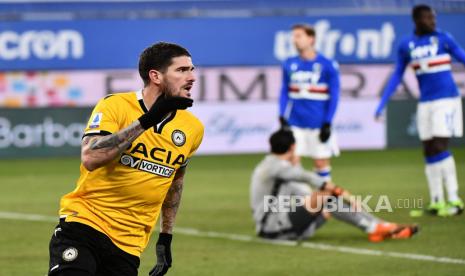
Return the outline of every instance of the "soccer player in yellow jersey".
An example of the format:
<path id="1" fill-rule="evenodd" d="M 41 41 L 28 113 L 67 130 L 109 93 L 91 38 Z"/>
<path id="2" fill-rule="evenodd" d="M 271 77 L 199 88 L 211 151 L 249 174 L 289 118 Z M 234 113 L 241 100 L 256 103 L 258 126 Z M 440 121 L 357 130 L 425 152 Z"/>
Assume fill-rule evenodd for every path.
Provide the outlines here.
<path id="1" fill-rule="evenodd" d="M 202 142 L 204 126 L 193 114 L 185 110 L 193 104 L 190 91 L 195 81 L 194 68 L 190 53 L 184 48 L 175 44 L 160 42 L 149 47 L 142 52 L 139 62 L 139 71 L 145 87 L 139 91 L 110 95 L 100 101 L 95 107 L 85 130 L 82 142 L 80 174 L 76 188 L 61 198 L 60 223 L 55 229 L 50 242 L 50 260 L 49 275 L 101 275 L 124 276 L 137 275 L 140 254 L 146 246 L 158 217 L 161 212 L 161 227 L 156 249 L 157 262 L 149 275 L 164 275 L 172 263 L 170 246 L 174 221 L 181 198 L 184 175 L 188 161 Z"/>

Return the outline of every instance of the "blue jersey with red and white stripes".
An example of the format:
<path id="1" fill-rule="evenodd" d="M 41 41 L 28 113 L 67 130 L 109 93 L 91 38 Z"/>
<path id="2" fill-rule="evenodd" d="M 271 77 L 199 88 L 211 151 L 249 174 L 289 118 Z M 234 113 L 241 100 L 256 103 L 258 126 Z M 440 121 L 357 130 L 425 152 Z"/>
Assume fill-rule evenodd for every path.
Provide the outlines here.
<path id="1" fill-rule="evenodd" d="M 419 84 L 420 92 L 419 102 L 426 102 L 444 98 L 456 97 L 460 94 L 452 76 L 451 67 L 452 57 L 465 64 L 465 51 L 458 45 L 450 34 L 439 31 L 434 32 L 420 36 L 413 34 L 403 39 L 399 45 L 398 49 L 397 62 L 395 70 L 383 93 L 381 101 L 375 114 L 379 116 L 385 105 L 394 92 L 401 80 L 406 67 L 409 66 L 414 70 Z"/>
<path id="2" fill-rule="evenodd" d="M 312 60 L 305 60 L 298 56 L 289 58 L 283 63 L 283 81 L 280 98 L 280 115 L 287 119 L 288 123 L 293 126 L 297 126 L 303 128 L 321 128 L 324 123 L 331 123 L 336 110 L 339 97 L 339 75 L 337 63 L 324 57 L 320 53 Z"/>

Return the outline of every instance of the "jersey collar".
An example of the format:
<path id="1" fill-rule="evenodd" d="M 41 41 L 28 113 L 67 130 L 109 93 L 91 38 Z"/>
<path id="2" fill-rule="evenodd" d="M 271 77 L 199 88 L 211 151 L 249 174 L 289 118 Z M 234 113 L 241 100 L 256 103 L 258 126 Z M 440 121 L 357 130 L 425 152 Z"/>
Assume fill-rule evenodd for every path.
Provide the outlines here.
<path id="1" fill-rule="evenodd" d="M 136 91 L 136 96 L 140 106 L 145 114 L 146 113 L 148 112 L 147 106 L 146 108 L 144 101 L 143 100 L 143 98 L 142 89 L 139 89 L 141 90 Z"/>
<path id="2" fill-rule="evenodd" d="M 172 112 L 165 118 L 156 126 L 154 127 L 154 131 L 157 133 L 161 134 L 162 131 L 165 125 L 174 119 L 176 115 L 177 111 L 176 110 Z M 136 96 L 140 106 L 145 114 L 146 113 L 148 112 L 147 106 L 146 108 L 143 98 L 142 89 L 141 89 L 137 91 L 136 92 Z"/>

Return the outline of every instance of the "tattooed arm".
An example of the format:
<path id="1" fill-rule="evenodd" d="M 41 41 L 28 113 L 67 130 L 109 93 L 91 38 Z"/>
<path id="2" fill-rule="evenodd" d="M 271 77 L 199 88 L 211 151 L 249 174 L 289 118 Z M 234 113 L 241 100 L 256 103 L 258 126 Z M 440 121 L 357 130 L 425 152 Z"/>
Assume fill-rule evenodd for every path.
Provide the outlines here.
<path id="1" fill-rule="evenodd" d="M 83 165 L 87 170 L 92 171 L 107 164 L 118 156 L 131 145 L 131 143 L 145 131 L 138 120 L 127 127 L 113 134 L 106 136 L 85 136 L 82 142 L 81 155 L 81 160 Z"/>
<path id="2" fill-rule="evenodd" d="M 183 187 L 184 178 L 186 167 L 181 167 L 176 173 L 170 188 L 166 196 L 161 210 L 162 214 L 161 227 L 161 233 L 167 233 L 171 234 L 172 232 L 178 208 L 180 204 Z"/>

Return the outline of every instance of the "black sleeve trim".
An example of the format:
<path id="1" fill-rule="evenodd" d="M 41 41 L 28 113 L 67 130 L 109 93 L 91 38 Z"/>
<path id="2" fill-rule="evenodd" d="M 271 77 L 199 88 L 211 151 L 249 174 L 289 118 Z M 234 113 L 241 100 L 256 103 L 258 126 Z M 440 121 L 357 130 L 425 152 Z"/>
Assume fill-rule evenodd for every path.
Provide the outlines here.
<path id="1" fill-rule="evenodd" d="M 188 166 L 187 165 L 189 164 L 190 159 L 187 159 L 180 167 L 184 168 Z"/>
<path id="2" fill-rule="evenodd" d="M 102 130 L 98 132 L 85 133 L 82 137 L 81 139 L 82 139 L 87 136 L 105 136 L 110 135 L 113 133 L 106 131 Z"/>
<path id="3" fill-rule="evenodd" d="M 173 110 L 175 111 L 171 112 L 170 116 L 163 121 L 159 126 L 157 129 L 157 127 L 153 128 L 155 129 L 155 133 L 161 134 L 162 133 L 162 129 L 163 129 L 165 125 L 175 118 L 177 111 L 178 110 Z"/>
<path id="4" fill-rule="evenodd" d="M 143 99 L 139 99 L 138 101 L 140 106 L 145 114 L 146 113 L 148 112 L 148 111 L 143 101 Z"/>

